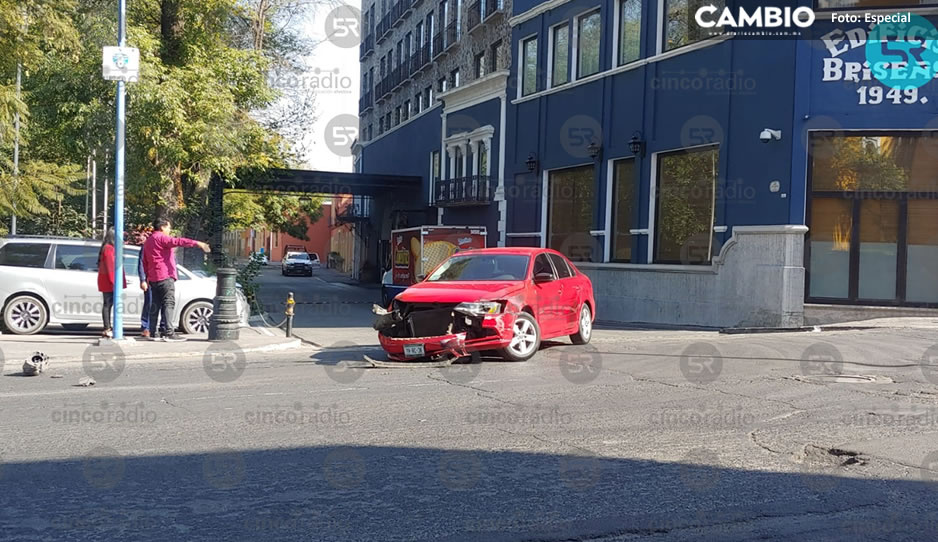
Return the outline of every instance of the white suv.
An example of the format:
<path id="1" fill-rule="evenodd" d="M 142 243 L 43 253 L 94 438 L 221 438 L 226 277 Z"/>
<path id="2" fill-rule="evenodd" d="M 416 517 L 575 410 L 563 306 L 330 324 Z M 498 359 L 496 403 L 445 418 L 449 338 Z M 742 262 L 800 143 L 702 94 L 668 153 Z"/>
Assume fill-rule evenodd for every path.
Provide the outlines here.
<path id="1" fill-rule="evenodd" d="M 67 330 L 80 331 L 91 325 L 103 326 L 101 315 L 103 299 L 97 288 L 97 263 L 100 241 L 66 238 L 36 237 L 0 237 L 0 304 L 4 329 L 16 334 L 25 335 L 41 332 L 48 324 L 59 324 Z M 207 334 L 216 288 L 216 279 L 177 265 L 175 326 L 187 334 Z M 124 246 L 124 271 L 127 278 L 127 287 L 124 291 L 124 328 L 138 329 L 145 295 L 139 286 L 138 269 L 140 247 Z M 249 314 L 246 298 L 238 290 L 239 319 L 246 325 Z"/>

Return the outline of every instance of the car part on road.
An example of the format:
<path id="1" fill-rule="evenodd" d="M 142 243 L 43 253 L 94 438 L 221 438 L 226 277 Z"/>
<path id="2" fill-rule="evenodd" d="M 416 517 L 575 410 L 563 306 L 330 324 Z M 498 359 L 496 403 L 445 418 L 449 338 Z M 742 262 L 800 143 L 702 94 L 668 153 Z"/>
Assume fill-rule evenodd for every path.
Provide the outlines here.
<path id="1" fill-rule="evenodd" d="M 19 295 L 9 301 L 3 311 L 3 322 L 7 330 L 14 334 L 21 335 L 29 335 L 37 333 L 45 328 L 49 321 L 48 311 L 42 301 L 31 295 Z"/>
<path id="2" fill-rule="evenodd" d="M 37 351 L 28 359 L 23 363 L 22 371 L 25 376 L 35 376 L 40 374 L 46 370 L 48 366 L 48 356 L 41 352 Z"/>
<path id="3" fill-rule="evenodd" d="M 414 361 L 405 361 L 377 360 L 365 355 L 364 360 L 376 368 L 435 368 L 446 367 L 451 365 L 460 358 L 457 356 L 448 356 L 440 360 L 424 362 Z"/>
<path id="4" fill-rule="evenodd" d="M 87 387 L 94 386 L 96 383 L 95 379 L 91 377 L 87 376 L 82 378 L 79 381 L 78 386 L 83 387 Z"/>

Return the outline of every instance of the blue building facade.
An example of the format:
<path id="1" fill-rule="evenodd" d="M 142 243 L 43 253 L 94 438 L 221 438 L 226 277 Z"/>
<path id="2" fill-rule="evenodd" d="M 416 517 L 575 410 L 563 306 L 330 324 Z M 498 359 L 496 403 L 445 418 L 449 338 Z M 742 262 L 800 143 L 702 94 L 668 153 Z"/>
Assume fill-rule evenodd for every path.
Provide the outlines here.
<path id="1" fill-rule="evenodd" d="M 930 67 L 919 86 L 896 89 L 877 80 L 867 59 L 867 39 L 877 24 L 865 20 L 867 14 L 908 13 L 938 22 L 938 1 L 922 0 L 907 8 L 891 7 L 895 2 L 825 0 L 779 3 L 812 8 L 817 19 L 801 37 L 748 38 L 713 32 L 697 24 L 696 11 L 709 2 L 666 0 L 515 0 L 510 15 L 510 60 L 505 77 L 493 73 L 489 82 L 503 81 L 504 89 L 488 88 L 492 100 L 487 112 L 466 107 L 465 133 L 478 125 L 504 126 L 505 146 L 498 148 L 497 188 L 490 207 L 439 211 L 439 219 L 483 224 L 499 234 L 498 244 L 553 247 L 565 253 L 593 278 L 599 319 L 713 326 L 799 326 L 804 322 L 804 304 L 938 306 L 938 87 Z M 498 101 L 503 100 L 505 123 L 492 125 Z M 442 139 L 443 160 L 464 155 L 448 147 Z"/>

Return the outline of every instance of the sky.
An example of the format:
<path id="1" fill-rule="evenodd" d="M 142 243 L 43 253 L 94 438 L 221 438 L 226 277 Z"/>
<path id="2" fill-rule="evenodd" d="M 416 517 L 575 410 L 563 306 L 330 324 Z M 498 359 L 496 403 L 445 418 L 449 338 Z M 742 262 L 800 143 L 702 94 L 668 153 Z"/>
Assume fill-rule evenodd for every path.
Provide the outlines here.
<path id="1" fill-rule="evenodd" d="M 343 144 L 357 136 L 358 101 L 360 93 L 359 37 L 356 32 L 346 32 L 341 28 L 351 28 L 355 23 L 344 25 L 340 22 L 350 16 L 355 17 L 360 21 L 360 0 L 352 0 L 340 6 L 350 6 L 356 9 L 322 7 L 310 15 L 304 25 L 308 37 L 319 43 L 305 60 L 308 67 L 303 83 L 319 89 L 316 93 L 316 118 L 310 122 L 306 131 L 305 142 L 310 145 L 306 168 L 327 171 L 351 172 L 353 166 L 349 145 Z M 327 40 L 327 25 L 334 29 L 328 33 L 333 37 Z M 327 139 L 327 129 L 334 135 Z"/>

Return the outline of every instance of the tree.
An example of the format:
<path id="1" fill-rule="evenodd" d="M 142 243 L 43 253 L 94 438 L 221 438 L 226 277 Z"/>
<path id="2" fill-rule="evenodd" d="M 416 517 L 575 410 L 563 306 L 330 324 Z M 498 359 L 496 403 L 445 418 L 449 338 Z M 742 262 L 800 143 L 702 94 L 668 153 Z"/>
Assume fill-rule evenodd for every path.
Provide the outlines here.
<path id="1" fill-rule="evenodd" d="M 49 215 L 48 203 L 52 200 L 60 202 L 62 197 L 72 195 L 79 189 L 74 185 L 81 176 L 79 165 L 51 162 L 32 152 L 29 146 L 31 130 L 27 95 L 16 87 L 17 73 L 27 76 L 41 65 L 46 52 L 55 51 L 67 59 L 77 47 L 78 35 L 72 23 L 75 4 L 72 0 L 47 1 L 41 0 L 0 0 L 0 211 L 3 215 L 34 216 Z M 13 162 L 14 147 L 18 142 L 20 157 L 18 168 Z M 17 134 L 17 120 L 20 128 Z"/>

